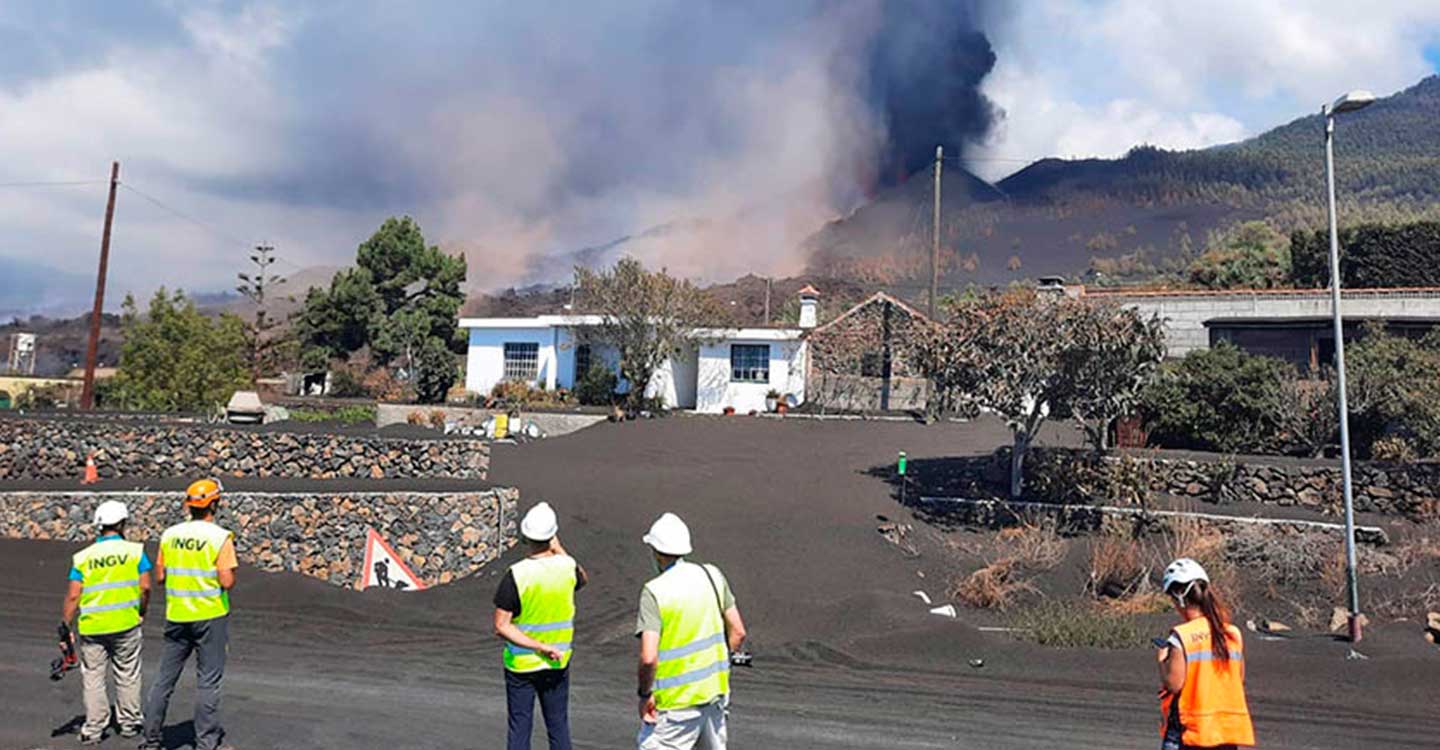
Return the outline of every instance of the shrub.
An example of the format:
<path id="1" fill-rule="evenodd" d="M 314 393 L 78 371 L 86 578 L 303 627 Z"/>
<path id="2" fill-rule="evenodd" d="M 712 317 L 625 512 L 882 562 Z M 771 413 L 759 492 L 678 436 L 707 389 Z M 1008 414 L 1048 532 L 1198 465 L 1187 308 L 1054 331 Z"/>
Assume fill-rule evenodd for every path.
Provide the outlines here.
<path id="1" fill-rule="evenodd" d="M 1017 561 L 1005 559 L 990 563 L 955 583 L 949 593 L 951 597 L 971 607 L 1007 611 L 1023 594 L 1040 594 L 1039 589 L 1021 576 L 1022 569 Z"/>
<path id="2" fill-rule="evenodd" d="M 446 413 L 442 410 L 437 409 L 431 411 L 428 416 L 429 425 L 438 429 L 443 429 L 446 421 Z"/>
<path id="3" fill-rule="evenodd" d="M 426 340 L 415 363 L 413 375 L 415 394 L 419 402 L 428 404 L 443 403 L 450 389 L 459 376 L 457 359 L 441 338 L 431 338 Z"/>
<path id="4" fill-rule="evenodd" d="M 376 410 L 372 406 L 350 405 L 333 410 L 301 408 L 289 410 L 289 421 L 306 423 L 317 422 L 337 422 L 349 425 L 368 423 L 373 424 L 376 418 Z"/>
<path id="5" fill-rule="evenodd" d="M 1391 436 L 1377 439 L 1371 444 L 1370 453 L 1373 460 L 1403 463 L 1414 462 L 1419 457 L 1411 441 L 1399 436 Z"/>
<path id="6" fill-rule="evenodd" d="M 359 398 L 371 395 L 364 382 L 363 374 L 349 367 L 343 367 L 330 370 L 330 382 L 329 395 L 336 398 Z"/>
<path id="7" fill-rule="evenodd" d="M 1101 535 L 1091 545 L 1087 589 L 1096 598 L 1123 599 L 1128 598 L 1142 589 L 1146 582 L 1149 571 L 1142 548 L 1134 539 L 1110 535 Z"/>
<path id="8" fill-rule="evenodd" d="M 406 417 L 406 422 L 411 425 L 422 426 L 426 423 L 426 415 L 423 411 L 415 410 L 408 413 Z"/>
<path id="9" fill-rule="evenodd" d="M 1044 646 L 1066 648 L 1126 649 L 1143 644 L 1144 640 L 1140 627 L 1134 618 L 1105 608 L 1049 600 L 1020 611 L 1012 622 L 1021 638 Z"/>
<path id="10" fill-rule="evenodd" d="M 396 401 L 403 400 L 405 396 L 405 385 L 387 368 L 381 367 L 370 372 L 365 376 L 363 381 L 364 389 L 369 396 L 380 401 Z"/>
<path id="11" fill-rule="evenodd" d="M 550 391 L 543 388 L 535 387 L 526 381 L 501 381 L 493 387 L 487 405 L 500 408 L 545 407 L 556 407 L 565 405 L 569 399 L 569 393 L 563 390 Z"/>
<path id="12" fill-rule="evenodd" d="M 1023 525 L 1002 530 L 996 537 L 996 558 L 969 575 L 955 580 L 948 593 L 951 598 L 975 608 L 1007 610 L 1025 595 L 1041 593 L 1028 579 L 1028 575 L 1052 569 L 1064 559 L 1069 544 L 1058 535 L 1053 523 Z"/>
<path id="13" fill-rule="evenodd" d="M 1440 380 L 1435 374 L 1440 371 L 1440 334 L 1432 334 L 1421 340 L 1387 334 L 1377 326 L 1370 326 L 1348 353 L 1347 367 L 1350 378 L 1347 385 L 1354 443 L 1373 453 L 1372 446 L 1384 438 L 1397 437 L 1405 439 L 1421 457 L 1440 454 Z M 1382 450 L 1394 450 L 1399 446 L 1385 446 Z"/>
<path id="14" fill-rule="evenodd" d="M 1226 341 L 1213 348 L 1191 352 L 1184 359 L 1163 368 L 1161 377 L 1142 395 L 1142 410 L 1149 424 L 1151 438 L 1166 447 L 1226 452 L 1261 453 L 1277 450 L 1281 442 L 1280 414 L 1285 382 L 1295 376 L 1293 368 L 1281 360 L 1248 354 Z"/>
<path id="15" fill-rule="evenodd" d="M 1043 451 L 1032 458 L 1028 473 L 1030 494 L 1041 501 L 1062 504 L 1076 503 L 1081 504 L 1100 503 L 1148 507 L 1156 472 L 1154 462 L 1150 458 L 1123 453 L 1107 456 L 1066 451 Z"/>
<path id="16" fill-rule="evenodd" d="M 600 364 L 593 364 L 575 386 L 574 393 L 579 403 L 585 405 L 606 406 L 614 404 L 616 396 L 615 391 L 618 386 L 618 379 L 614 372 Z"/>
<path id="17" fill-rule="evenodd" d="M 67 385 L 56 384 L 39 386 L 24 391 L 14 402 L 14 407 L 18 409 L 44 409 L 65 408 L 76 402 L 79 394 L 77 389 Z"/>
<path id="18" fill-rule="evenodd" d="M 1334 378 L 1323 380 L 1287 379 L 1282 383 L 1277 418 L 1279 429 L 1278 443 L 1286 453 L 1307 457 L 1320 456 L 1326 447 L 1336 443 L 1338 436 L 1337 386 Z"/>

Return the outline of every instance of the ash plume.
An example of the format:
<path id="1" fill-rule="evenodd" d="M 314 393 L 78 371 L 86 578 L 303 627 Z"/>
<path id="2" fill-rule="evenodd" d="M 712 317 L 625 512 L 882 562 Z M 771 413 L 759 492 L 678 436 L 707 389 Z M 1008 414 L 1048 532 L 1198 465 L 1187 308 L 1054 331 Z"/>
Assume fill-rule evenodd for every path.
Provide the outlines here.
<path id="1" fill-rule="evenodd" d="M 966 145 L 987 135 L 998 114 L 994 106 L 979 90 L 980 85 L 997 60 L 989 41 L 979 26 L 983 3 L 963 0 L 912 0 L 884 4 L 881 26 L 875 37 L 870 59 L 869 102 L 883 116 L 887 134 L 878 165 L 881 181 L 902 179 L 932 163 L 935 145 L 944 145 L 947 155 L 962 155 Z"/>

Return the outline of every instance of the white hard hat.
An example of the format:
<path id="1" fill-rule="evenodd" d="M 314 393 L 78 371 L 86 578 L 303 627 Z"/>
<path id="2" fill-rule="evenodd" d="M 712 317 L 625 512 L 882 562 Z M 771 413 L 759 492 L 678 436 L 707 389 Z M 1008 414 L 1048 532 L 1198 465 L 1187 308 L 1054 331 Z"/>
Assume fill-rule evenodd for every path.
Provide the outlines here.
<path id="1" fill-rule="evenodd" d="M 115 525 L 124 521 L 128 518 L 128 509 L 123 502 L 116 500 L 109 500 L 100 504 L 95 511 L 94 520 L 95 525 L 103 527 Z"/>
<path id="2" fill-rule="evenodd" d="M 545 502 L 540 502 L 531 508 L 524 517 L 520 525 L 521 534 L 527 539 L 539 542 L 550 541 L 558 532 L 558 518 L 553 509 Z"/>
<path id="3" fill-rule="evenodd" d="M 692 553 L 690 530 L 680 518 L 672 513 L 666 512 L 653 523 L 648 534 L 643 537 L 643 541 L 661 554 L 676 556 L 684 556 Z"/>
<path id="4" fill-rule="evenodd" d="M 1189 584 L 1199 580 L 1209 584 L 1208 575 L 1201 565 L 1192 559 L 1188 558 L 1180 558 L 1171 563 L 1164 571 L 1162 590 L 1169 592 L 1172 586 L 1176 584 Z"/>

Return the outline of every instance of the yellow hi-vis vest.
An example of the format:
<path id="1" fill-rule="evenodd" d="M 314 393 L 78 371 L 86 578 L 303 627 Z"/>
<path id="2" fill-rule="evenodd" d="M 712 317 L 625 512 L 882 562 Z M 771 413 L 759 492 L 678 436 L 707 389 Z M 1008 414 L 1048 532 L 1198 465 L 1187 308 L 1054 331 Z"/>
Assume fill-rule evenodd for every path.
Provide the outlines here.
<path id="1" fill-rule="evenodd" d="M 526 673 L 550 669 L 563 669 L 568 666 L 572 652 L 573 618 L 575 613 L 574 594 L 577 580 L 576 561 L 564 554 L 523 560 L 510 567 L 520 599 L 521 612 L 513 621 L 518 628 L 537 641 L 553 646 L 563 653 L 559 662 L 551 662 L 532 650 L 506 643 L 503 655 L 505 668 L 511 672 Z"/>
<path id="2" fill-rule="evenodd" d="M 190 622 L 214 619 L 227 615 L 229 611 L 228 592 L 221 588 L 216 564 L 223 544 L 232 536 L 230 532 L 209 521 L 193 520 L 170 527 L 163 533 L 160 544 L 165 576 L 167 620 L 173 622 Z"/>
<path id="3" fill-rule="evenodd" d="M 718 569 L 681 560 L 645 586 L 655 598 L 660 612 L 661 622 L 658 661 L 653 688 L 657 711 L 674 710 L 707 704 L 729 693 L 729 658 L 723 618 L 717 598 L 718 585 L 722 579 Z"/>
<path id="4" fill-rule="evenodd" d="M 113 538 L 96 542 L 74 555 L 72 564 L 81 574 L 83 587 L 79 602 L 78 631 L 83 635 L 102 635 L 126 631 L 142 623 L 140 613 L 141 595 L 139 567 L 144 545 L 119 538 Z"/>

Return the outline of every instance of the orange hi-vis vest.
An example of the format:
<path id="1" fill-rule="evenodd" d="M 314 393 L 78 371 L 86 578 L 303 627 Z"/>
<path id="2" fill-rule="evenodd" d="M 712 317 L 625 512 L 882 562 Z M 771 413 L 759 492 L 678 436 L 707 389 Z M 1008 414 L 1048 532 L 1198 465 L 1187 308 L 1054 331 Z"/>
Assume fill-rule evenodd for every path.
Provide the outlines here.
<path id="1" fill-rule="evenodd" d="M 1179 728 L 1181 747 L 1203 748 L 1229 746 L 1251 746 L 1255 745 L 1253 728 L 1244 691 L 1244 650 L 1240 630 L 1232 624 L 1226 624 L 1230 660 L 1224 662 L 1212 650 L 1212 638 L 1209 623 L 1203 616 L 1176 627 L 1174 631 L 1182 643 L 1186 659 L 1186 681 L 1178 695 L 1161 690 L 1161 737 L 1165 737 L 1169 728 Z"/>

